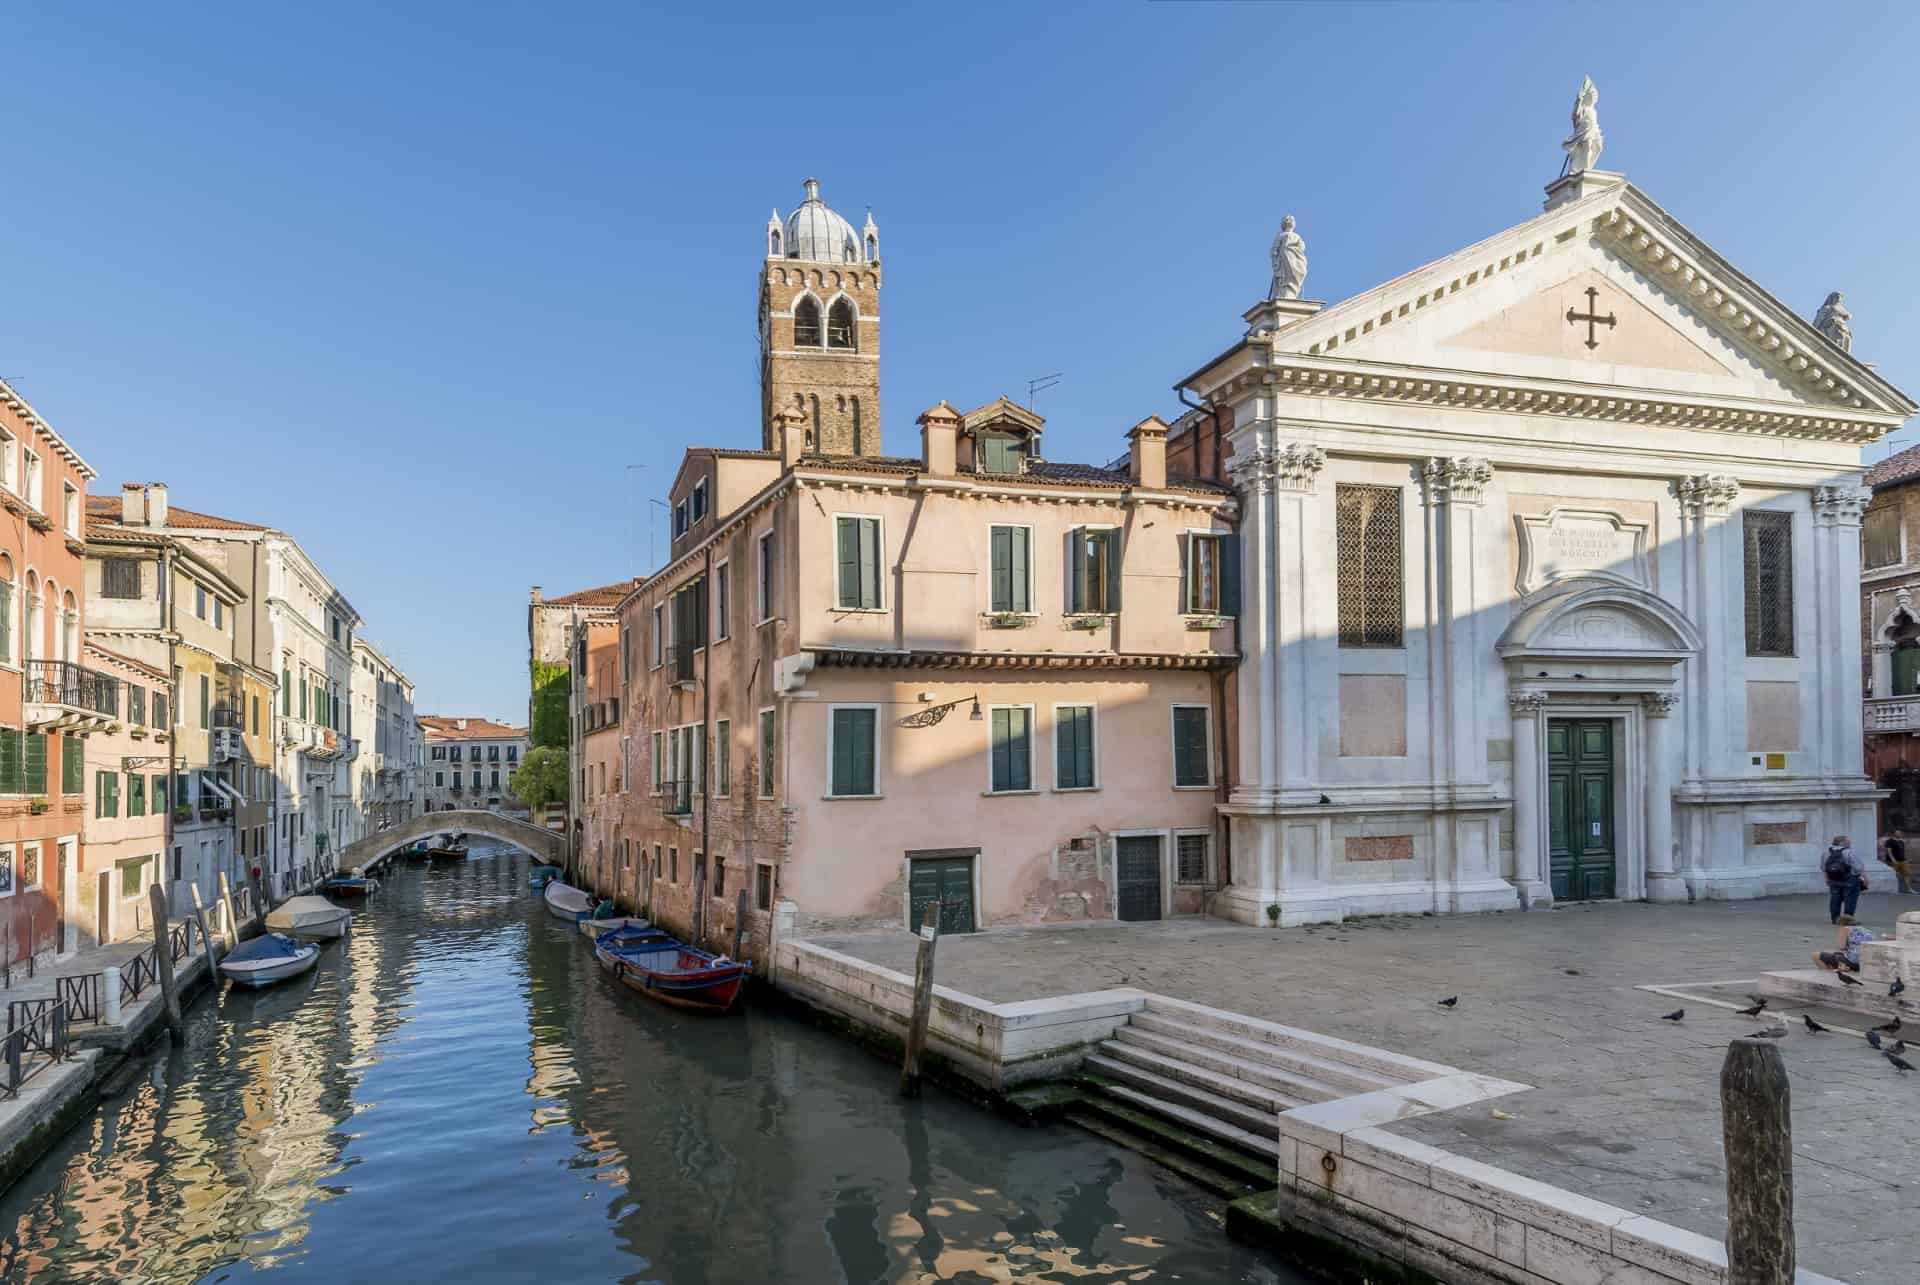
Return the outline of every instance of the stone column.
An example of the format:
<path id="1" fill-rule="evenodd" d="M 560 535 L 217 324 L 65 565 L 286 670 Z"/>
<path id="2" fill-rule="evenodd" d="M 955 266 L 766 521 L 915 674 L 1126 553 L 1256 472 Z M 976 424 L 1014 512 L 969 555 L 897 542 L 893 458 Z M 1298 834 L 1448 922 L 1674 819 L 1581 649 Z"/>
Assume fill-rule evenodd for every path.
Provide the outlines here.
<path id="1" fill-rule="evenodd" d="M 1687 901 L 1688 891 L 1684 880 L 1676 872 L 1673 819 L 1673 793 L 1677 778 L 1670 737 L 1671 713 L 1679 698 L 1671 692 L 1644 695 L 1642 702 L 1647 724 L 1645 786 L 1646 840 L 1646 897 L 1659 902 Z"/>
<path id="2" fill-rule="evenodd" d="M 1552 904 L 1551 884 L 1547 876 L 1541 826 L 1540 763 L 1541 721 L 1548 697 L 1541 691 L 1524 689 L 1510 692 L 1508 698 L 1512 719 L 1513 814 L 1515 883 L 1526 908 L 1545 907 Z"/>
<path id="3" fill-rule="evenodd" d="M 1816 704 L 1821 710 L 1820 771 L 1826 775 L 1851 778 L 1862 776 L 1863 719 L 1864 713 L 1861 669 L 1858 653 L 1861 563 L 1859 529 L 1872 492 L 1856 486 L 1816 487 L 1812 496 L 1817 552 L 1826 555 L 1816 562 L 1817 613 L 1829 635 L 1821 640 Z"/>
<path id="4" fill-rule="evenodd" d="M 1686 538 L 1685 569 L 1688 590 L 1686 606 L 1702 638 L 1701 653 L 1687 663 L 1688 687 L 1697 696 L 1688 709 L 1684 779 L 1695 780 L 1716 773 L 1715 756 L 1724 759 L 1728 752 L 1724 710 L 1732 695 L 1721 690 L 1726 672 L 1727 620 L 1730 593 L 1738 602 L 1745 594 L 1737 563 L 1730 571 L 1722 551 L 1725 521 L 1740 490 L 1738 480 L 1728 475 L 1702 474 L 1685 477 L 1676 486 Z"/>

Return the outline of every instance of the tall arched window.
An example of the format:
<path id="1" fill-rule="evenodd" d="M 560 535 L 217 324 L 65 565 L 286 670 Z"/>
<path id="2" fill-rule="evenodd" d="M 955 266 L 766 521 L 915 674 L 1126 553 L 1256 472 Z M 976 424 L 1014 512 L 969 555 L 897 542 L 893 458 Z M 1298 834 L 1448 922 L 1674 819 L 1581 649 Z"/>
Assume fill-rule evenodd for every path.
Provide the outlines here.
<path id="1" fill-rule="evenodd" d="M 78 661 L 78 629 L 79 615 L 75 595 L 69 590 L 64 594 L 59 624 L 60 632 L 59 647 L 61 660 L 71 662 Z"/>
<path id="2" fill-rule="evenodd" d="M 0 662 L 13 663 L 15 630 L 14 625 L 15 591 L 13 563 L 4 554 L 0 554 Z"/>
<path id="3" fill-rule="evenodd" d="M 847 298 L 843 297 L 835 301 L 829 312 L 827 332 L 827 347 L 850 350 L 855 347 L 855 316 L 853 306 Z"/>
<path id="4" fill-rule="evenodd" d="M 796 346 L 819 347 L 822 343 L 822 334 L 820 308 L 816 300 L 809 296 L 801 299 L 794 309 L 794 342 Z"/>
<path id="5" fill-rule="evenodd" d="M 21 653 L 23 662 L 31 662 L 44 648 L 44 641 L 40 631 L 43 627 L 37 578 L 30 570 L 26 579 L 26 589 L 23 607 L 23 621 Z"/>

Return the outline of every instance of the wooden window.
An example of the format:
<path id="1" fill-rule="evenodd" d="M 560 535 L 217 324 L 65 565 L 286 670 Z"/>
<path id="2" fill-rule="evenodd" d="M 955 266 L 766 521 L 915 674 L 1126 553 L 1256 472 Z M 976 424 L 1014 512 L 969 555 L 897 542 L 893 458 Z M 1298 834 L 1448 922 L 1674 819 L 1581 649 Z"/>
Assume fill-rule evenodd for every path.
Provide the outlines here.
<path id="1" fill-rule="evenodd" d="M 978 439 L 979 453 L 978 471 L 1001 474 L 1018 474 L 1023 470 L 1024 446 L 1017 438 L 1001 435 L 987 435 Z"/>
<path id="2" fill-rule="evenodd" d="M 704 518 L 708 511 L 708 484 L 704 478 L 695 484 L 690 497 L 690 518 L 691 522 L 697 522 Z"/>
<path id="3" fill-rule="evenodd" d="M 138 858 L 117 863 L 116 868 L 119 874 L 119 885 L 120 897 L 124 900 L 141 896 L 147 888 L 146 875 L 149 858 Z"/>
<path id="4" fill-rule="evenodd" d="M 1204 884 L 1208 882 L 1208 862 L 1209 834 L 1187 833 L 1175 835 L 1175 879 L 1178 884 Z"/>
<path id="5" fill-rule="evenodd" d="M 1173 709 L 1173 746 L 1175 766 L 1175 785 L 1181 787 L 1205 787 L 1211 784 L 1210 757 L 1209 710 L 1205 705 L 1175 705 Z"/>
<path id="6" fill-rule="evenodd" d="M 141 591 L 141 561 L 133 558 L 107 558 L 102 560 L 102 596 L 111 599 L 138 599 Z"/>
<path id="7" fill-rule="evenodd" d="M 1335 505 L 1338 617 L 1338 645 L 1349 648 L 1401 648 L 1404 644 L 1404 574 L 1402 552 L 1402 491 L 1394 487 L 1337 485 Z"/>
<path id="8" fill-rule="evenodd" d="M 1094 708 L 1090 705 L 1056 706 L 1055 713 L 1056 789 L 1090 789 L 1095 787 L 1095 727 Z"/>
<path id="9" fill-rule="evenodd" d="M 759 796 L 765 798 L 773 798 L 775 790 L 775 735 L 776 731 L 775 710 L 767 709 L 759 713 Z"/>
<path id="10" fill-rule="evenodd" d="M 662 788 L 664 779 L 663 746 L 663 735 L 660 731 L 651 732 L 651 785 L 653 793 L 658 794 Z"/>
<path id="11" fill-rule="evenodd" d="M 167 725 L 167 696 L 156 689 L 152 699 L 153 718 L 150 726 L 163 727 Z"/>
<path id="12" fill-rule="evenodd" d="M 1794 656 L 1792 517 L 1789 513 L 1763 510 L 1747 510 L 1743 515 L 1746 645 L 1748 656 Z"/>
<path id="13" fill-rule="evenodd" d="M 138 773 L 128 773 L 127 778 L 127 804 L 126 815 L 130 818 L 142 817 L 146 815 L 146 778 Z"/>
<path id="14" fill-rule="evenodd" d="M 881 582 L 881 523 L 877 517 L 841 516 L 837 518 L 838 606 L 842 609 L 879 609 L 882 603 Z"/>
<path id="15" fill-rule="evenodd" d="M 990 792 L 1028 792 L 1032 787 L 1032 711 L 1030 707 L 994 707 L 991 712 Z"/>
<path id="16" fill-rule="evenodd" d="M 773 868 L 770 864 L 761 863 L 756 865 L 755 882 L 755 908 L 762 911 L 770 910 L 773 897 Z"/>
<path id="17" fill-rule="evenodd" d="M 23 734 L 23 751 L 25 792 L 31 795 L 41 795 L 46 792 L 47 772 L 47 736 L 29 731 Z"/>
<path id="18" fill-rule="evenodd" d="M 199 691 L 200 701 L 199 726 L 203 729 L 209 728 L 211 703 L 210 694 L 210 679 L 209 675 L 201 674 L 199 678 Z"/>
<path id="19" fill-rule="evenodd" d="M 810 296 L 805 296 L 796 304 L 794 312 L 794 342 L 796 347 L 820 347 L 822 343 L 822 329 L 820 308 L 818 302 Z"/>
<path id="20" fill-rule="evenodd" d="M 1068 612 L 1078 614 L 1110 614 L 1120 610 L 1120 555 L 1118 530 L 1111 528 L 1076 528 L 1068 536 Z"/>
<path id="21" fill-rule="evenodd" d="M 11 566 L 0 567 L 0 662 L 12 663 L 14 587 L 11 578 Z"/>
<path id="22" fill-rule="evenodd" d="M 147 725 L 147 690 L 143 685 L 128 683 L 128 696 L 129 722 L 143 726 Z"/>
<path id="23" fill-rule="evenodd" d="M 280 687 L 281 705 L 280 712 L 283 717 L 291 715 L 291 696 L 293 687 L 290 669 L 283 668 Z M 158 723 L 165 720 L 155 719 Z"/>
<path id="24" fill-rule="evenodd" d="M 724 640 L 730 637 L 730 563 L 723 562 L 716 565 L 714 588 L 714 640 Z"/>
<path id="25" fill-rule="evenodd" d="M 828 313 L 827 336 L 827 347 L 840 349 L 852 349 L 856 348 L 856 321 L 853 306 L 849 300 L 843 297 L 834 302 Z"/>
<path id="26" fill-rule="evenodd" d="M 162 773 L 155 773 L 150 776 L 152 809 L 156 815 L 166 812 L 168 797 L 168 777 Z"/>
<path id="27" fill-rule="evenodd" d="M 208 596 L 203 586 L 195 585 L 194 612 L 196 618 L 206 620 L 207 614 Z"/>
<path id="28" fill-rule="evenodd" d="M 712 890 L 712 896 L 719 898 L 723 897 L 725 892 L 725 864 L 724 859 L 716 855 L 712 860 L 710 885 Z"/>
<path id="29" fill-rule="evenodd" d="M 62 739 L 62 794 L 80 795 L 84 789 L 84 743 L 78 735 L 65 735 Z"/>
<path id="30" fill-rule="evenodd" d="M 761 623 L 772 619 L 776 603 L 775 578 L 775 535 L 771 530 L 759 536 L 757 549 L 758 567 L 757 594 L 757 618 Z"/>
<path id="31" fill-rule="evenodd" d="M 729 795 L 731 791 L 731 722 L 727 719 L 717 720 L 715 739 L 715 792 L 720 795 Z"/>
<path id="32" fill-rule="evenodd" d="M 1031 596 L 1031 562 L 1030 551 L 1031 533 L 1028 527 L 995 525 L 990 528 L 991 575 L 990 588 L 990 609 L 995 612 L 1029 613 L 1032 609 Z"/>
<path id="33" fill-rule="evenodd" d="M 1862 548 L 1863 564 L 1868 570 L 1899 564 L 1902 560 L 1901 533 L 1901 506 L 1897 497 L 1893 501 L 1870 510 L 1864 515 L 1862 531 Z"/>
<path id="34" fill-rule="evenodd" d="M 1189 532 L 1184 542 L 1182 574 L 1183 583 L 1182 598 L 1185 611 L 1190 614 L 1234 616 L 1239 613 L 1239 566 L 1237 533 Z"/>
<path id="35" fill-rule="evenodd" d="M 678 865 L 679 851 L 677 847 L 670 847 L 668 851 L 669 857 L 669 868 L 670 882 L 677 884 L 679 880 L 679 870 Z"/>
<path id="36" fill-rule="evenodd" d="M 877 708 L 870 706 L 838 706 L 831 709 L 829 756 L 831 767 L 829 794 L 835 797 L 865 797 L 877 794 L 876 748 Z"/>
<path id="37" fill-rule="evenodd" d="M 102 771 L 96 771 L 96 818 L 114 818 L 118 816 L 118 773 Z"/>

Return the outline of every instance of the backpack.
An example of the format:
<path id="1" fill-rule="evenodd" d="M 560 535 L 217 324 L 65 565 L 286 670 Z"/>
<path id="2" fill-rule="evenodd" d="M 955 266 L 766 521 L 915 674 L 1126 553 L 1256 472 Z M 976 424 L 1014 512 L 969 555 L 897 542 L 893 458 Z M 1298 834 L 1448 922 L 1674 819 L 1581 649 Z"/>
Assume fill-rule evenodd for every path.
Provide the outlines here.
<path id="1" fill-rule="evenodd" d="M 1822 872 L 1829 882 L 1842 882 L 1851 877 L 1852 871 L 1845 849 L 1829 847 L 1822 862 Z"/>

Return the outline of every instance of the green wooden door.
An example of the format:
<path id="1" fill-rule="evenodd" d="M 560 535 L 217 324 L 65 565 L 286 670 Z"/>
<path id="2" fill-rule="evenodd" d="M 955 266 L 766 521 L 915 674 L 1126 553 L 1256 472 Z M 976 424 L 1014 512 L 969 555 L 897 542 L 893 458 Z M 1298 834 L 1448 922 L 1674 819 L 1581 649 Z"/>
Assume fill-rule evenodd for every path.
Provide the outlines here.
<path id="1" fill-rule="evenodd" d="M 1548 727 L 1549 856 L 1551 893 L 1556 900 L 1608 899 L 1616 896 L 1613 735 L 1610 720 L 1551 720 Z"/>
<path id="2" fill-rule="evenodd" d="M 973 865 L 978 850 L 969 850 L 963 854 L 951 852 L 922 855 L 909 853 L 911 926 L 917 930 L 923 921 L 925 905 L 937 898 L 940 903 L 939 932 L 944 933 L 970 933 L 976 929 L 973 893 Z"/>

